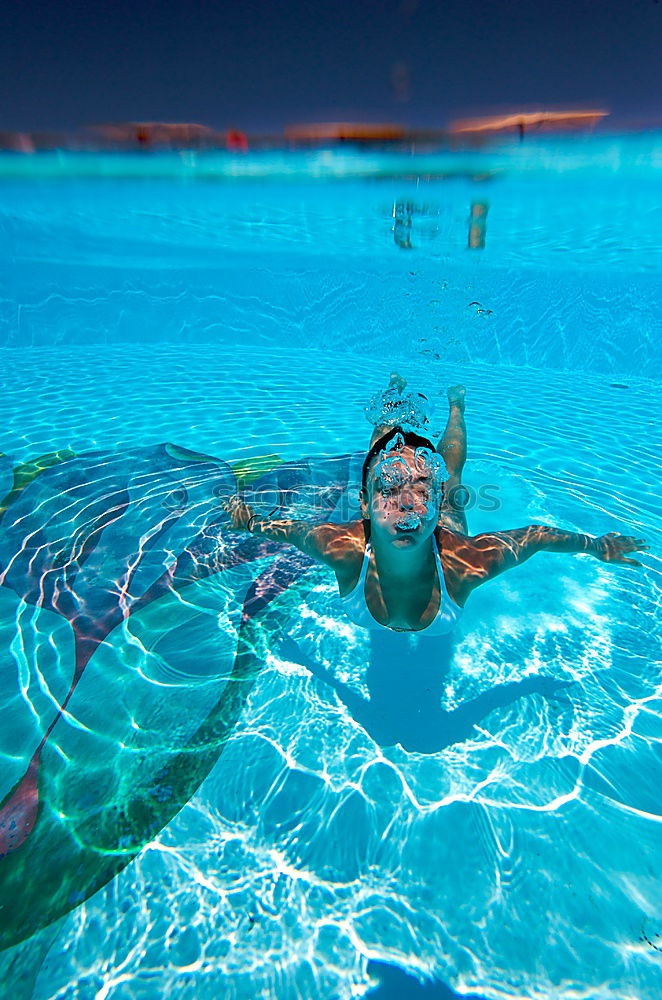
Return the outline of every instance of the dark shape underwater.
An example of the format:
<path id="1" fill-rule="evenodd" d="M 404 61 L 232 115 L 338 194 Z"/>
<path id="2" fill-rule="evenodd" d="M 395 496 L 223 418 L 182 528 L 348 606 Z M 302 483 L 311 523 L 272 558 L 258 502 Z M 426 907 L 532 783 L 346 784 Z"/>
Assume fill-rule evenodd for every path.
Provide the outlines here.
<path id="1" fill-rule="evenodd" d="M 475 735 L 475 727 L 493 711 L 505 708 L 525 696 L 538 695 L 548 700 L 556 700 L 569 687 L 568 683 L 551 677 L 531 676 L 518 681 L 494 684 L 482 693 L 451 710 L 443 710 L 442 705 L 454 641 L 450 635 L 428 637 L 395 632 L 373 631 L 369 638 L 369 659 L 365 675 L 369 698 L 360 695 L 289 637 L 277 641 L 281 654 L 305 666 L 311 673 L 333 689 L 352 716 L 380 746 L 391 746 L 398 743 L 409 753 L 436 754 L 448 747 L 465 741 Z"/>
<path id="2" fill-rule="evenodd" d="M 61 454 L 44 457 L 14 471 L 6 456 L 0 456 L 0 582 L 27 604 L 50 610 L 68 621 L 73 631 L 74 651 L 70 689 L 29 756 L 28 768 L 0 805 L 0 950 L 20 942 L 85 900 L 125 867 L 189 800 L 223 751 L 264 661 L 262 633 L 272 601 L 302 578 L 312 561 L 295 551 L 243 533 L 227 532 L 222 500 L 242 487 L 256 509 L 275 508 L 284 515 L 329 519 L 347 488 L 350 457 L 282 463 L 263 474 L 259 463 L 234 466 L 166 443 L 122 453 Z M 66 712 L 92 657 L 116 627 L 152 603 L 180 593 L 196 581 L 270 556 L 268 566 L 250 583 L 244 597 L 234 664 L 213 706 L 183 740 L 172 720 L 172 741 L 142 754 L 127 746 L 120 768 L 117 745 L 112 765 L 85 782 L 82 767 L 96 755 L 108 753 L 99 735 L 72 724 Z M 104 791 L 104 779 L 123 770 L 125 776 Z M 60 743 L 73 743 L 74 757 L 53 744 L 53 732 Z"/>

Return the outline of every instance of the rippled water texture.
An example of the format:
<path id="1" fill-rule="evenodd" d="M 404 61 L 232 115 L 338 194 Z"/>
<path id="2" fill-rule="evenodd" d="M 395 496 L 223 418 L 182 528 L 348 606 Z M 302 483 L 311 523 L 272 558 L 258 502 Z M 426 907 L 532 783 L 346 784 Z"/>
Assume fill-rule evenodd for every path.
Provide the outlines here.
<path id="1" fill-rule="evenodd" d="M 466 250 L 469 204 L 485 195 L 485 180 L 348 182 L 235 189 L 234 205 L 225 186 L 174 183 L 126 182 L 5 181 L 1 222 L 12 258 L 3 285 L 0 495 L 10 492 L 13 468 L 54 450 L 87 471 L 80 487 L 107 499 L 121 489 L 144 559 L 121 595 L 133 613 L 114 624 L 81 673 L 72 697 L 43 749 L 40 823 L 70 832 L 70 847 L 45 858 L 26 840 L 41 868 L 1 904 L 0 927 L 5 933 L 40 879 L 48 889 L 27 909 L 34 920 L 53 886 L 66 887 L 65 914 L 0 955 L 3 979 L 25 998 L 341 998 L 367 994 L 369 958 L 488 997 L 657 1000 L 662 969 L 660 754 L 662 700 L 660 567 L 659 242 L 636 198 L 657 209 L 648 188 L 619 203 L 608 184 L 582 187 L 559 173 L 532 181 L 508 175 L 491 180 L 486 250 Z M 434 402 L 433 430 L 444 426 L 447 384 L 467 385 L 469 527 L 472 532 L 541 522 L 596 534 L 615 530 L 647 537 L 643 569 L 611 567 L 584 556 L 544 554 L 475 593 L 451 638 L 370 635 L 342 618 L 328 572 L 245 548 L 227 568 L 205 560 L 232 550 L 217 503 L 238 475 L 257 503 L 281 502 L 303 516 L 350 516 L 357 506 L 359 454 L 370 436 L 362 408 L 395 365 Z M 0 754 L 3 797 L 19 781 L 74 677 L 74 633 L 65 616 L 0 586 Z M 23 565 L 20 555 L 7 570 L 7 544 L 21 513 L 50 554 L 76 536 L 75 498 L 49 470 L 32 480 L 2 518 L 4 582 Z M 87 592 L 106 607 L 126 569 L 93 556 L 85 564 Z M 134 813 L 121 842 L 110 815 L 144 788 L 159 791 L 159 806 Z M 190 563 L 151 602 L 138 599 L 186 546 L 197 554 L 197 578 Z M 87 872 L 135 853 L 148 845 L 95 895 L 80 903 Z M 220 703 L 233 733 L 214 756 L 218 731 L 190 750 L 194 734 Z M 422 205 L 411 217 L 411 250 L 395 241 L 398 200 Z M 253 580 L 269 610 L 239 627 Z M 284 470 L 313 456 L 288 494 Z M 167 817 L 172 788 L 187 793 Z M 117 559 L 128 537 L 111 524 L 116 542 Z M 9 189 L 20 182 L 20 198 L 9 207 Z"/>

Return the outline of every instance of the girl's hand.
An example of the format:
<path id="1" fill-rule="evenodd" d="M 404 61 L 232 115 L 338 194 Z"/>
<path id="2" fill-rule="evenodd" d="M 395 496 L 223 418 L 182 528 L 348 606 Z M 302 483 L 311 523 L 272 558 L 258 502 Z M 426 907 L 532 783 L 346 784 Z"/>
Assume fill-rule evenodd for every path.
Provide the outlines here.
<path id="1" fill-rule="evenodd" d="M 633 559 L 625 558 L 625 554 L 637 551 L 647 551 L 649 547 L 644 540 L 630 536 L 626 536 L 613 532 L 594 538 L 595 549 L 592 554 L 601 561 L 609 563 L 618 563 L 636 566 L 643 565 L 638 561 Z"/>
<path id="2" fill-rule="evenodd" d="M 222 504 L 223 509 L 227 512 L 230 518 L 230 526 L 232 530 L 248 530 L 248 523 L 253 513 L 251 509 L 239 495 L 230 496 L 226 502 Z"/>

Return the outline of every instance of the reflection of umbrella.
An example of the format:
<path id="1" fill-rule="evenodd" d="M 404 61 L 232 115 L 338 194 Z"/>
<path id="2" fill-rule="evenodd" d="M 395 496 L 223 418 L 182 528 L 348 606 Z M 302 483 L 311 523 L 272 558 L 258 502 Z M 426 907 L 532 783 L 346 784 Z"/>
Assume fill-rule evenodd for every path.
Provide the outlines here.
<path id="1" fill-rule="evenodd" d="M 7 150 L 15 152 L 31 153 L 35 152 L 35 145 L 32 137 L 29 133 L 13 131 L 0 131 L 0 150 Z"/>
<path id="2" fill-rule="evenodd" d="M 604 110 L 581 110 L 579 111 L 550 111 L 516 112 L 504 115 L 476 117 L 452 122 L 449 128 L 450 134 L 495 132 L 516 129 L 522 132 L 527 128 L 539 126 L 559 130 L 587 125 L 593 126 L 610 113 Z"/>
<path id="3" fill-rule="evenodd" d="M 50 690 L 40 744 L 24 753 L 14 747 L 13 761 L 30 758 L 26 771 L 6 797 L 0 809 L 0 947 L 11 947 L 78 905 L 124 868 L 185 804 L 214 765 L 235 726 L 263 662 L 254 630 L 274 601 L 309 569 L 312 560 L 257 537 L 224 531 L 227 521 L 220 502 L 241 485 L 258 511 L 265 497 L 287 516 L 328 518 L 347 489 L 348 458 L 267 463 L 270 468 L 236 466 L 167 444 L 120 454 L 52 455 L 13 470 L 5 455 L 0 457 L 0 543 L 0 583 L 17 594 L 21 604 L 51 612 L 70 623 L 74 638 L 69 690 L 63 701 Z M 113 738 L 114 704 L 92 704 L 105 720 L 107 732 L 91 729 L 83 722 L 95 685 L 88 683 L 82 716 L 76 708 L 82 697 L 76 690 L 90 663 L 96 664 L 110 634 L 159 600 L 177 609 L 190 606 L 179 595 L 198 580 L 269 556 L 274 557 L 245 594 L 235 659 L 210 710 L 193 692 L 193 705 L 183 709 L 129 669 L 110 689 L 132 719 L 138 708 L 130 699 L 136 683 L 147 697 L 151 736 L 138 725 L 131 737 Z M 38 647 L 45 619 L 31 614 L 26 628 L 18 615 L 20 648 L 34 641 Z"/>
<path id="4" fill-rule="evenodd" d="M 144 146 L 162 146 L 180 148 L 225 144 L 225 133 L 216 131 L 208 126 L 195 123 L 170 123 L 158 122 L 135 122 L 104 124 L 91 126 L 89 131 L 107 141 L 117 145 Z"/>
<path id="5" fill-rule="evenodd" d="M 390 123 L 323 122 L 288 126 L 284 129 L 286 140 L 293 141 L 355 140 L 391 140 L 402 139 L 405 135 L 405 130 L 402 126 Z"/>

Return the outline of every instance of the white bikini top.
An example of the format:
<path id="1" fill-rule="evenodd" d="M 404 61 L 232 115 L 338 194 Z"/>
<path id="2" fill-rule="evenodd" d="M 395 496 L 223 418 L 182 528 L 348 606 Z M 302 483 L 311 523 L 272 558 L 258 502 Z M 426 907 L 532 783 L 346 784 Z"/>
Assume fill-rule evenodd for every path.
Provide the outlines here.
<path id="1" fill-rule="evenodd" d="M 339 599 L 343 611 L 353 622 L 363 628 L 375 630 L 383 629 L 392 632 L 406 631 L 410 634 L 440 635 L 450 633 L 461 617 L 463 609 L 450 598 L 447 588 L 439 554 L 438 545 L 435 538 L 434 550 L 436 569 L 439 581 L 440 607 L 433 621 L 422 630 L 408 630 L 394 629 L 379 622 L 374 618 L 368 607 L 365 595 L 365 585 L 371 549 L 370 542 L 366 544 L 360 575 L 356 585 L 350 593 Z"/>

